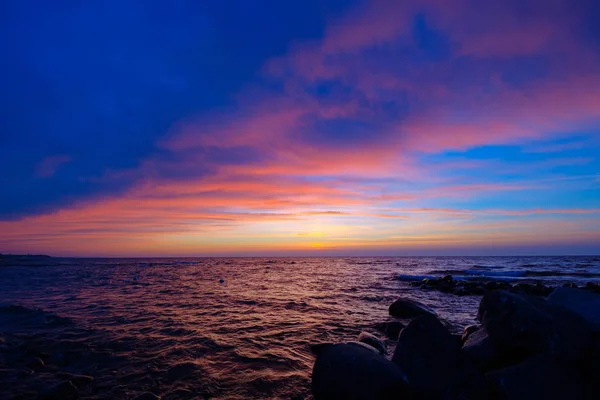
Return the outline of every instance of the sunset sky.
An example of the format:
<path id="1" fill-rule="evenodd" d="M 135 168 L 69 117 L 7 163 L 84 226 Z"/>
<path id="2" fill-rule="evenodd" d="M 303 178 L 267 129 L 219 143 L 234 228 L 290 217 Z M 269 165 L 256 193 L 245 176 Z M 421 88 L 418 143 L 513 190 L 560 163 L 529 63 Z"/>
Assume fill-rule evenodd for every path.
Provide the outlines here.
<path id="1" fill-rule="evenodd" d="M 0 252 L 82 256 L 323 255 L 531 254 L 600 254 L 600 2 L 596 0 L 213 0 L 97 0 L 5 0 L 0 3 L 0 187 Z"/>

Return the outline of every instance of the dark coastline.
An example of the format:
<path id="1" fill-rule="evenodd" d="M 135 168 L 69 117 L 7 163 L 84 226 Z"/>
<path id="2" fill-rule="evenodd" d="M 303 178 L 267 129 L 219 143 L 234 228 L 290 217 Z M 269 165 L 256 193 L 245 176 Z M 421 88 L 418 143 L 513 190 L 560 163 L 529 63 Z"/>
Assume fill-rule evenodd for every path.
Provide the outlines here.
<path id="1" fill-rule="evenodd" d="M 29 254 L 25 255 L 19 254 L 0 254 L 0 267 L 19 266 L 24 266 L 22 267 L 31 266 L 50 266 L 59 264 L 59 259 L 48 255 L 31 255 Z"/>

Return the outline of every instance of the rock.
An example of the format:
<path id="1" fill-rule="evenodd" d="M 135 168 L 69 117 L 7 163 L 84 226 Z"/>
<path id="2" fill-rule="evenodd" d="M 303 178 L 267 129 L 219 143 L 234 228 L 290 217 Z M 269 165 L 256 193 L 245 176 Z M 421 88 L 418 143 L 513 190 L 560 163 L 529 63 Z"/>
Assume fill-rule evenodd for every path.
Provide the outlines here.
<path id="1" fill-rule="evenodd" d="M 490 392 L 491 398 L 501 400 L 507 399 L 514 400 L 547 399 L 593 399 L 591 389 L 585 381 L 581 378 L 577 372 L 562 365 L 550 355 L 546 354 L 532 357 L 523 363 L 503 369 L 494 371 L 487 374 L 488 387 Z"/>
<path id="2" fill-rule="evenodd" d="M 145 392 L 133 398 L 133 400 L 161 400 L 161 397 L 158 396 L 153 393 L 149 392 Z"/>
<path id="3" fill-rule="evenodd" d="M 400 298 L 393 303 L 389 308 L 389 314 L 394 317 L 401 318 L 412 318 L 427 314 L 435 315 L 434 311 L 428 307 L 420 303 L 410 299 Z"/>
<path id="4" fill-rule="evenodd" d="M 488 336 L 485 328 L 481 328 L 468 337 L 461 350 L 463 360 L 483 371 L 488 371 L 493 369 L 502 368 L 517 363 L 522 362 L 524 358 L 519 352 L 509 351 L 510 350 L 499 351 L 497 347 Z"/>
<path id="5" fill-rule="evenodd" d="M 368 350 L 371 351 L 376 354 L 380 354 L 380 351 L 376 348 L 368 344 L 363 342 L 354 341 L 350 341 L 345 343 L 346 344 L 354 346 L 357 346 Z"/>
<path id="6" fill-rule="evenodd" d="M 385 358 L 359 346 L 344 344 L 321 346 L 312 372 L 312 392 L 315 400 L 328 399 L 386 399 L 405 398 L 409 390 L 408 383 L 404 374 L 397 366 Z"/>
<path id="7" fill-rule="evenodd" d="M 39 396 L 40 400 L 67 400 L 76 399 L 79 397 L 77 388 L 72 382 L 68 381 L 63 381 L 51 387 Z"/>
<path id="8" fill-rule="evenodd" d="M 29 360 L 26 364 L 27 368 L 28 368 L 35 371 L 42 369 L 45 365 L 44 361 L 40 358 L 38 357 L 34 357 Z"/>
<path id="9" fill-rule="evenodd" d="M 556 304 L 537 297 L 522 296 L 505 291 L 499 290 L 487 292 L 481 300 L 478 313 L 478 317 L 485 329 L 489 337 L 499 351 L 510 351 L 520 352 L 523 356 L 546 352 L 551 353 L 565 360 L 574 361 L 582 360 L 593 344 L 592 330 L 589 323 L 577 314 Z"/>
<path id="10" fill-rule="evenodd" d="M 467 340 L 469 336 L 481 328 L 480 327 L 479 325 L 469 325 L 464 328 L 463 333 L 461 337 L 461 339 L 463 343 Z"/>
<path id="11" fill-rule="evenodd" d="M 168 380 L 172 382 L 178 380 L 182 379 L 194 373 L 199 370 L 199 366 L 192 362 L 183 362 L 185 363 L 178 364 L 168 369 L 166 375 Z"/>
<path id="12" fill-rule="evenodd" d="M 398 343 L 392 360 L 406 375 L 412 387 L 426 397 L 442 398 L 450 391 L 455 375 L 460 349 L 455 339 L 434 315 L 423 315 L 412 320 L 401 333 L 398 339 Z"/>
<path id="13" fill-rule="evenodd" d="M 563 287 L 555 289 L 548 297 L 548 301 L 558 304 L 574 312 L 584 318 L 594 326 L 596 331 L 600 331 L 600 295 L 590 291 Z"/>
<path id="14" fill-rule="evenodd" d="M 398 336 L 401 331 L 405 326 L 404 324 L 398 321 L 386 321 L 375 324 L 374 328 L 380 331 L 386 335 L 389 339 L 397 340 Z"/>
<path id="15" fill-rule="evenodd" d="M 89 383 L 93 381 L 93 377 L 85 375 L 79 375 L 67 373 L 58 373 L 57 376 L 58 377 L 62 379 L 71 381 L 73 383 L 78 387 L 80 387 Z"/>
<path id="16" fill-rule="evenodd" d="M 358 341 L 369 345 L 375 348 L 382 355 L 386 354 L 387 348 L 385 344 L 382 340 L 371 334 L 367 332 L 361 332 L 358 337 Z"/>

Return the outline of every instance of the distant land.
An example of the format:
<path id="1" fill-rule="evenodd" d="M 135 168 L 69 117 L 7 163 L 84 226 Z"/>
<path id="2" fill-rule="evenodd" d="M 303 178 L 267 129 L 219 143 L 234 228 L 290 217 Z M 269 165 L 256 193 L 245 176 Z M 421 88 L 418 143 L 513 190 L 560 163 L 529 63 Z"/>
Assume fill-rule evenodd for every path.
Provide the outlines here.
<path id="1" fill-rule="evenodd" d="M 10 254 L 0 254 L 0 267 L 17 266 L 40 266 L 55 265 L 59 264 L 58 259 L 52 257 L 48 255 L 34 255 L 26 254 L 28 255 Z"/>

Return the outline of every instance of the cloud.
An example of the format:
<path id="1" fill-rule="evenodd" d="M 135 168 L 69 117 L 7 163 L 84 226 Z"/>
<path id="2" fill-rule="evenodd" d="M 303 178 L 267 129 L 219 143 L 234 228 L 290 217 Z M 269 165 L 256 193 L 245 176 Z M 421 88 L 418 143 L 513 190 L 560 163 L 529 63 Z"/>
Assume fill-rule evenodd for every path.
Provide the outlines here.
<path id="1" fill-rule="evenodd" d="M 586 31 L 580 27 L 591 4 L 564 1 L 378 0 L 357 4 L 300 39 L 274 45 L 270 52 L 255 45 L 235 59 L 222 59 L 225 48 L 211 49 L 206 37 L 243 38 L 245 31 L 222 32 L 211 24 L 210 10 L 145 9 L 132 21 L 110 12 L 116 5 L 111 3 L 98 18 L 88 6 L 64 15 L 27 14 L 27 20 L 58 27 L 48 39 L 35 34 L 34 42 L 22 44 L 41 60 L 38 66 L 19 51 L 12 67 L 18 80 L 1 104 L 13 104 L 14 115 L 4 123 L 10 136 L 0 151 L 0 168 L 15 170 L 0 181 L 11 192 L 0 200 L 0 218 L 9 219 L 0 243 L 21 243 L 36 236 L 46 244 L 81 234 L 77 247 L 83 252 L 94 238 L 103 237 L 105 249 L 120 246 L 114 238 L 171 243 L 218 232 L 223 244 L 238 231 L 246 235 L 311 232 L 304 224 L 324 224 L 332 228 L 340 220 L 352 227 L 412 226 L 429 218 L 483 219 L 494 215 L 509 218 L 548 214 L 571 216 L 595 213 L 581 182 L 575 203 L 549 190 L 564 186 L 555 174 L 526 175 L 534 169 L 528 159 L 497 155 L 495 163 L 470 158 L 468 151 L 481 147 L 553 143 L 574 136 L 596 137 L 600 119 L 600 52 L 585 39 Z M 580 165 L 566 177 L 593 175 L 596 158 L 590 156 Z M 31 69 L 37 95 L 26 98 L 21 94 L 28 77 Z M 56 54 L 47 54 L 49 40 L 71 44 Z M 569 147 L 541 148 L 544 153 L 552 152 L 551 164 Z M 98 35 L 109 20 L 116 28 L 107 38 Z M 79 56 L 88 48 L 99 49 L 89 59 Z M 466 153 L 459 163 L 447 154 L 453 152 Z M 434 165 L 426 159 L 437 155 L 446 162 Z M 45 110 L 30 119 L 30 110 Z M 511 206 L 504 209 L 495 204 L 503 201 Z M 337 237 L 323 230 L 328 241 Z"/>
<path id="2" fill-rule="evenodd" d="M 62 165 L 67 163 L 71 161 L 71 157 L 67 155 L 55 155 L 44 158 L 37 166 L 35 176 L 42 178 L 48 178 L 54 175 L 60 167 Z"/>

